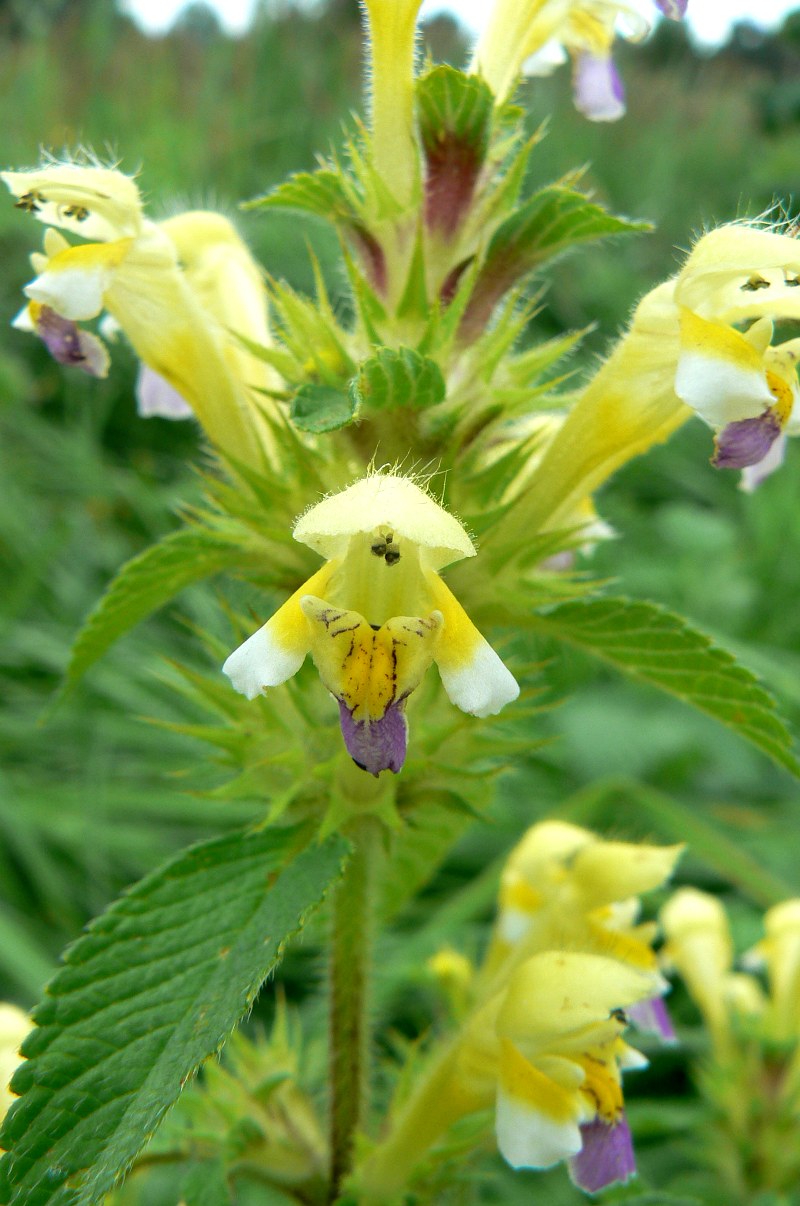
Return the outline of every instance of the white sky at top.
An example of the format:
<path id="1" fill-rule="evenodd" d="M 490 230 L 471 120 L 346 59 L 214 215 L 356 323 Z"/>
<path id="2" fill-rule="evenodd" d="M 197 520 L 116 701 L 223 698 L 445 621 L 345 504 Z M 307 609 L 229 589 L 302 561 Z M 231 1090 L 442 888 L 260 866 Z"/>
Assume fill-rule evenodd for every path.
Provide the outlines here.
<path id="1" fill-rule="evenodd" d="M 734 22 L 747 19 L 764 28 L 775 28 L 787 13 L 798 7 L 798 0 L 689 0 L 688 23 L 696 41 L 706 44 L 722 43 Z M 163 32 L 171 25 L 179 11 L 186 6 L 187 0 L 125 0 L 124 6 L 148 31 Z M 458 15 L 467 25 L 478 31 L 490 7 L 486 0 L 425 0 L 421 11 L 423 16 L 431 16 L 439 12 L 448 11 Z M 218 13 L 225 28 L 231 32 L 242 32 L 247 27 L 257 0 L 206 0 Z"/>

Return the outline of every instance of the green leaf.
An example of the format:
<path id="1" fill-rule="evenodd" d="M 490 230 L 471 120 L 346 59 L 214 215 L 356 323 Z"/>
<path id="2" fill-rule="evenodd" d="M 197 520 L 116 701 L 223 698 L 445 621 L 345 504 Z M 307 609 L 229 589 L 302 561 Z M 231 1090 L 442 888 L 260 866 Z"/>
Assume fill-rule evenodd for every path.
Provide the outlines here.
<path id="1" fill-rule="evenodd" d="M 278 963 L 289 938 L 300 930 L 339 873 L 347 852 L 343 839 L 334 836 L 321 846 L 308 847 L 309 827 L 235 834 L 200 844 L 172 859 L 110 907 L 66 953 L 65 962 L 33 1015 L 38 1026 L 23 1046 L 27 1060 L 18 1071 L 14 1090 L 23 1096 L 7 1118 L 1 1141 L 10 1151 L 0 1164 L 0 1200 L 10 1206 L 90 1206 L 105 1195 L 130 1164 L 202 1062 L 215 1053 L 252 1004 L 263 981 Z"/>
<path id="2" fill-rule="evenodd" d="M 582 649 L 639 680 L 658 687 L 716 719 L 756 746 L 793 775 L 800 777 L 800 764 L 792 751 L 792 737 L 777 713 L 774 699 L 761 687 L 756 678 L 727 652 L 713 645 L 709 638 L 695 630 L 680 617 L 652 604 L 619 598 L 569 602 L 532 618 L 533 630 Z"/>
<path id="3" fill-rule="evenodd" d="M 194 1167 L 184 1180 L 181 1189 L 182 1206 L 231 1206 L 231 1195 L 226 1179 L 224 1166 L 221 1160 L 203 1161 Z"/>
<path id="4" fill-rule="evenodd" d="M 489 245 L 486 258 L 486 269 L 497 270 L 516 261 L 519 268 L 529 271 L 545 259 L 555 256 L 573 244 L 618 234 L 651 230 L 651 223 L 631 220 L 613 215 L 592 201 L 584 194 L 562 186 L 549 186 L 536 193 L 513 213 L 496 231 Z"/>
<path id="5" fill-rule="evenodd" d="M 334 222 L 344 220 L 349 222 L 355 220 L 355 214 L 340 174 L 330 168 L 322 168 L 312 173 L 302 172 L 291 177 L 270 193 L 245 203 L 244 208 L 285 208 L 304 211 Z"/>
<path id="6" fill-rule="evenodd" d="M 301 387 L 295 395 L 290 405 L 290 418 L 298 429 L 309 432 L 318 433 L 332 431 L 348 425 L 355 417 L 356 403 L 351 396 L 328 386 L 310 383 Z"/>
<path id="7" fill-rule="evenodd" d="M 170 600 L 184 588 L 242 562 L 243 552 L 241 543 L 219 537 L 200 528 L 186 527 L 172 533 L 124 565 L 87 619 L 74 644 L 65 680 L 65 689 L 69 690 L 118 638 Z"/>
<path id="8" fill-rule="evenodd" d="M 425 248 L 421 225 L 418 230 L 414 248 L 403 293 L 398 304 L 396 313 L 399 319 L 410 318 L 426 318 L 429 309 L 426 278 Z"/>
<path id="9" fill-rule="evenodd" d="M 461 337 L 468 340 L 484 328 L 496 304 L 512 285 L 541 264 L 577 244 L 623 233 L 647 231 L 652 228 L 648 222 L 637 222 L 613 215 L 592 201 L 584 194 L 562 185 L 554 185 L 541 190 L 513 212 L 496 230 L 489 244 L 480 274 L 462 324 Z"/>
<path id="10" fill-rule="evenodd" d="M 470 148 L 478 165 L 483 162 L 488 148 L 494 98 L 488 85 L 478 76 L 468 75 L 447 65 L 437 65 L 417 82 L 416 93 L 420 134 L 426 152 L 448 137 Z"/>
<path id="11" fill-rule="evenodd" d="M 477 76 L 468 76 L 448 66 L 440 66 L 429 72 L 417 84 L 417 100 L 420 132 L 425 159 L 425 218 L 427 226 L 451 238 L 468 212 L 478 178 L 489 149 L 494 101 L 488 85 Z"/>
<path id="12" fill-rule="evenodd" d="M 434 361 L 409 348 L 380 348 L 376 355 L 362 364 L 357 375 L 351 383 L 350 391 L 354 404 L 372 411 L 408 407 L 421 410 L 436 405 L 444 399 L 446 388 L 442 372 Z"/>

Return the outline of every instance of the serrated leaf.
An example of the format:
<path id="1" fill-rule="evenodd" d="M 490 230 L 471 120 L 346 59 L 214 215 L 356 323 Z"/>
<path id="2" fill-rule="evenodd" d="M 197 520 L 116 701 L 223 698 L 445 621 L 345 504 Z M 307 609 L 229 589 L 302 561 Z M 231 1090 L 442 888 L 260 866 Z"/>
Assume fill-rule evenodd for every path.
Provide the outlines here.
<path id="1" fill-rule="evenodd" d="M 341 391 L 327 386 L 310 383 L 303 386 L 295 395 L 290 405 L 290 419 L 298 429 L 309 432 L 318 433 L 333 431 L 347 425 L 353 420 L 356 410 L 356 403 L 352 397 Z"/>
<path id="2" fill-rule="evenodd" d="M 489 244 L 481 271 L 462 323 L 460 334 L 463 340 L 471 338 L 485 326 L 496 304 L 512 285 L 541 264 L 577 244 L 623 233 L 640 232 L 651 229 L 650 223 L 633 221 L 611 214 L 582 193 L 567 187 L 556 185 L 541 189 L 511 214 L 496 230 Z"/>
<path id="3" fill-rule="evenodd" d="M 308 212 L 333 222 L 340 220 L 350 221 L 355 219 L 355 214 L 339 173 L 331 168 L 321 168 L 313 173 L 301 172 L 289 178 L 270 193 L 245 203 L 244 208 L 285 208 Z"/>
<path id="4" fill-rule="evenodd" d="M 478 76 L 469 76 L 443 64 L 428 72 L 418 83 L 416 91 L 420 133 L 425 159 L 426 222 L 429 228 L 451 237 L 468 211 L 478 177 L 489 148 L 494 99 L 488 85 Z"/>
<path id="5" fill-rule="evenodd" d="M 571 245 L 616 234 L 651 230 L 650 223 L 631 220 L 611 214 L 582 193 L 560 186 L 550 186 L 539 191 L 513 213 L 496 231 L 489 245 L 486 258 L 486 268 L 519 260 L 527 271 L 547 258 L 551 258 Z"/>
<path id="6" fill-rule="evenodd" d="M 87 619 L 73 646 L 65 678 L 65 689 L 69 690 L 118 638 L 170 600 L 184 588 L 242 562 L 243 552 L 241 543 L 218 538 L 203 529 L 187 527 L 172 533 L 124 565 Z"/>
<path id="7" fill-rule="evenodd" d="M 434 361 L 409 348 L 380 348 L 376 355 L 362 364 L 350 387 L 351 397 L 356 405 L 360 405 L 366 410 L 383 410 L 401 407 L 410 407 L 421 410 L 438 404 L 444 399 L 446 388 L 442 372 Z"/>
<path id="8" fill-rule="evenodd" d="M 713 644 L 709 638 L 689 626 L 682 618 L 653 604 L 617 598 L 570 602 L 534 616 L 531 624 L 536 631 L 582 649 L 639 680 L 658 687 L 711 716 L 746 739 L 795 776 L 800 777 L 800 764 L 792 751 L 792 737 L 776 711 L 775 702 L 750 671 L 738 664 L 732 655 Z"/>
<path id="9" fill-rule="evenodd" d="M 201 1063 L 217 1051 L 252 1003 L 259 988 L 280 958 L 286 941 L 301 928 L 340 871 L 348 847 L 340 837 L 310 848 L 308 827 L 234 834 L 198 845 L 174 858 L 111 906 L 67 952 L 64 963 L 34 1014 L 38 1027 L 27 1039 L 14 1091 L 23 1095 L 6 1119 L 2 1141 L 8 1152 L 0 1164 L 0 1201 L 13 1206 L 91 1206 L 107 1192 L 132 1161 Z"/>
<path id="10" fill-rule="evenodd" d="M 448 65 L 437 65 L 418 80 L 416 92 L 420 134 L 425 149 L 441 140 L 443 132 L 474 148 L 482 162 L 488 145 L 494 99 L 490 88 L 479 76 L 466 74 Z"/>

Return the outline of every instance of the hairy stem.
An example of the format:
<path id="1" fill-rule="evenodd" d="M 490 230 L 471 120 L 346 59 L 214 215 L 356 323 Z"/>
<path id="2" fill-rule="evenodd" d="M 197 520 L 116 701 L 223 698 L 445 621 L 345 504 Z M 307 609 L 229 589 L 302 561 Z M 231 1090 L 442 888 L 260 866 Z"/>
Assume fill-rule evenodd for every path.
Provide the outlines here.
<path id="1" fill-rule="evenodd" d="M 372 887 L 379 840 L 379 827 L 374 818 L 366 816 L 353 823 L 347 831 L 354 848 L 344 876 L 337 887 L 333 901 L 333 924 L 330 977 L 330 1074 L 331 1202 L 336 1201 L 343 1178 L 350 1169 L 355 1133 L 363 1115 L 367 1084 L 369 968 L 372 942 Z"/>

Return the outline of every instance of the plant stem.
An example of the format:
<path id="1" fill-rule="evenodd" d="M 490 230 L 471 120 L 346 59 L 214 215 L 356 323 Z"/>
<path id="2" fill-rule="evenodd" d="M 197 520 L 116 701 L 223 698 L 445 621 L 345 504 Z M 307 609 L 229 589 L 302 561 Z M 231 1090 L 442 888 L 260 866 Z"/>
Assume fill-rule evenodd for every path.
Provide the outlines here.
<path id="1" fill-rule="evenodd" d="M 368 1024 L 367 1020 L 369 969 L 372 941 L 372 887 L 379 840 L 379 824 L 371 817 L 365 815 L 348 826 L 347 835 L 353 843 L 353 853 L 334 895 L 330 980 L 330 1071 L 331 1089 L 330 1112 L 331 1168 L 330 1202 L 336 1201 L 343 1178 L 350 1169 L 355 1133 L 363 1114 L 367 1084 Z"/>
<path id="2" fill-rule="evenodd" d="M 385 1139 L 375 1147 L 358 1173 L 358 1188 L 363 1202 L 371 1206 L 395 1200 L 422 1157 L 454 1121 L 476 1108 L 476 1102 L 454 1088 L 454 1075 L 459 1043 L 450 1042 L 434 1059 L 422 1077 Z"/>

